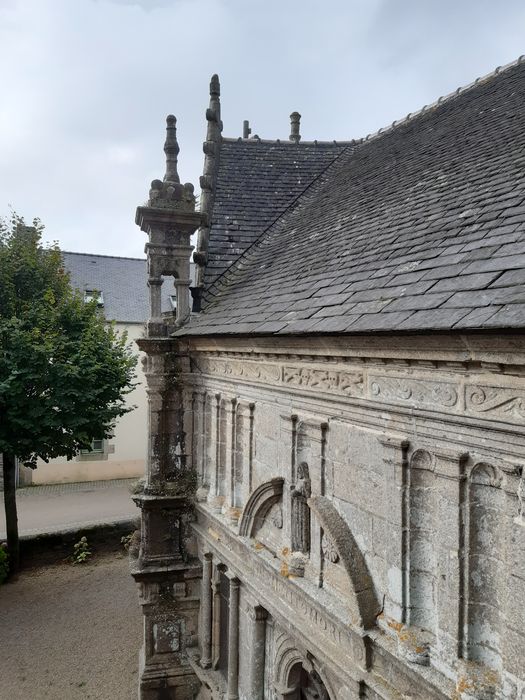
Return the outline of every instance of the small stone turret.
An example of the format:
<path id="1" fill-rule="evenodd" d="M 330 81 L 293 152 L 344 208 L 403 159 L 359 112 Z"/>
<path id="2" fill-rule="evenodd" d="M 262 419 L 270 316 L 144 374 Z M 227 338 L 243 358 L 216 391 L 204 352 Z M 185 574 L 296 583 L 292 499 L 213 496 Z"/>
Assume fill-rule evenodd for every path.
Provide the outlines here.
<path id="1" fill-rule="evenodd" d="M 301 139 L 300 130 L 300 123 L 301 115 L 295 110 L 290 116 L 291 128 L 291 132 L 288 140 L 298 143 Z"/>
<path id="2" fill-rule="evenodd" d="M 150 289 L 150 317 L 148 323 L 148 337 L 162 337 L 168 335 L 170 331 L 186 322 L 190 315 L 189 293 L 190 279 L 190 256 L 193 248 L 190 244 L 191 235 L 202 221 L 201 215 L 195 212 L 194 186 L 190 183 L 181 184 L 177 169 L 177 162 L 179 150 L 176 133 L 176 118 L 170 114 L 166 120 L 166 137 L 164 148 L 166 159 L 166 170 L 163 180 L 154 180 L 151 184 L 147 206 L 137 207 L 136 222 L 148 235 L 145 251 L 148 258 L 148 285 Z M 176 303 L 175 318 L 164 315 L 161 306 L 161 288 L 164 276 L 173 276 L 176 290 Z"/>

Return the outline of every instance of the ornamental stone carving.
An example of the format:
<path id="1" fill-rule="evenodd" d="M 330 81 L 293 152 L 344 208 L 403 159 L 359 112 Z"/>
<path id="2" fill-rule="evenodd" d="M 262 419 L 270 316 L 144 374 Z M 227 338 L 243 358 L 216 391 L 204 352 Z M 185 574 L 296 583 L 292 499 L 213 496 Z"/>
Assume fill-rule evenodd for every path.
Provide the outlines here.
<path id="1" fill-rule="evenodd" d="M 304 554 L 309 554 L 310 550 L 310 510 L 307 501 L 311 494 L 311 484 L 307 462 L 301 462 L 298 466 L 296 483 L 291 487 L 292 497 L 291 509 L 292 547 L 292 552 L 300 552 Z"/>
<path id="2" fill-rule="evenodd" d="M 323 534 L 321 545 L 323 554 L 327 560 L 335 564 L 339 561 L 339 553 L 333 541 L 330 537 L 325 534 Z"/>
<path id="3" fill-rule="evenodd" d="M 525 416 L 525 391 L 521 391 L 516 388 L 494 387 L 488 386 L 475 385 L 466 387 L 465 400 L 466 410 L 475 413 L 489 414 L 495 417 L 500 417 L 507 420 L 512 419 L 524 420 Z"/>
<path id="4" fill-rule="evenodd" d="M 456 406 L 458 402 L 458 392 L 453 383 L 429 381 L 416 379 L 370 376 L 370 392 L 373 397 L 390 401 L 405 402 L 415 405 L 446 408 L 450 408 Z"/>
<path id="5" fill-rule="evenodd" d="M 361 372 L 343 371 L 332 369 L 320 369 L 287 365 L 282 368 L 282 380 L 284 384 L 297 386 L 342 392 L 349 395 L 358 397 L 363 395 L 363 376 Z"/>

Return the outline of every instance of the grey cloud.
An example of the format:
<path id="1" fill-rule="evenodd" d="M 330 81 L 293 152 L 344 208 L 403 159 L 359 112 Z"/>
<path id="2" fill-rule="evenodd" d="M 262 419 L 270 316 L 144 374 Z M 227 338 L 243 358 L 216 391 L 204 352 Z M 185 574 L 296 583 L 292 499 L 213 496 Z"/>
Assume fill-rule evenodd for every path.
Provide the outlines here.
<path id="1" fill-rule="evenodd" d="M 243 119 L 250 119 L 254 133 L 267 138 L 286 138 L 289 133 L 288 115 L 295 109 L 301 112 L 303 138 L 344 139 L 363 136 L 518 56 L 521 50 L 525 12 L 521 2 L 508 0 L 502 13 L 501 5 L 483 0 L 428 2 L 412 0 L 330 0 L 325 3 L 227 0 L 122 0 L 13 0 L 0 4 L 0 61 L 10 69 L 3 72 L 3 102 L 0 108 L 0 213 L 6 213 L 9 203 L 28 218 L 39 215 L 46 224 L 50 239 L 58 239 L 64 249 L 113 254 L 142 255 L 144 239 L 134 224 L 134 208 L 146 198 L 150 180 L 163 175 L 164 116 L 172 111 L 178 116 L 181 178 L 197 183 L 201 169 L 209 77 L 216 71 L 221 77 L 225 135 L 240 136 Z"/>

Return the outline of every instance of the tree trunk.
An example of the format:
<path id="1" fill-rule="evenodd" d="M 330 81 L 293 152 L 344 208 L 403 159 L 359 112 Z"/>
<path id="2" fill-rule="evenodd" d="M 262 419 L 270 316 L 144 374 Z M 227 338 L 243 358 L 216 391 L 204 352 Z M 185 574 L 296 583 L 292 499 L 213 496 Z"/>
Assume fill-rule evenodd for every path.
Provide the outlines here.
<path id="1" fill-rule="evenodd" d="M 10 576 L 17 573 L 19 568 L 19 545 L 18 522 L 16 500 L 16 463 L 15 456 L 7 453 L 3 453 L 3 473 L 4 497 L 6 524 L 7 540 L 9 559 L 9 570 Z"/>

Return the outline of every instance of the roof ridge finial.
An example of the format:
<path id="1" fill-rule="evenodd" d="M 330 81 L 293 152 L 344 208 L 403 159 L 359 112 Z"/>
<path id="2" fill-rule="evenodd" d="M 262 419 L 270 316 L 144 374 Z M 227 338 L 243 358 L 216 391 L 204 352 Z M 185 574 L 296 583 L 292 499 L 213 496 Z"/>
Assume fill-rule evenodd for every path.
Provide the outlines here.
<path id="1" fill-rule="evenodd" d="M 220 84 L 218 74 L 213 74 L 210 81 L 210 96 L 220 96 Z"/>
<path id="2" fill-rule="evenodd" d="M 164 177 L 164 182 L 180 183 L 180 179 L 177 170 L 177 159 L 180 149 L 177 141 L 176 132 L 176 116 L 169 114 L 166 119 L 166 140 L 164 146 L 164 151 L 166 155 L 166 173 Z"/>
<path id="3" fill-rule="evenodd" d="M 297 111 L 293 111 L 290 116 L 291 126 L 291 132 L 288 140 L 298 143 L 301 139 L 300 130 L 300 123 L 301 115 Z"/>

